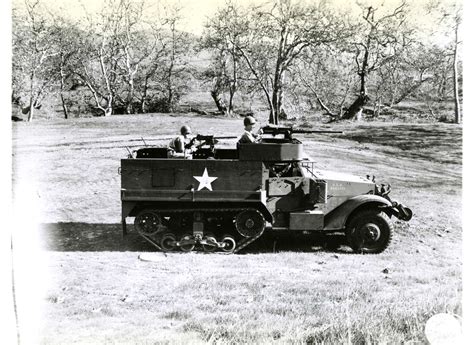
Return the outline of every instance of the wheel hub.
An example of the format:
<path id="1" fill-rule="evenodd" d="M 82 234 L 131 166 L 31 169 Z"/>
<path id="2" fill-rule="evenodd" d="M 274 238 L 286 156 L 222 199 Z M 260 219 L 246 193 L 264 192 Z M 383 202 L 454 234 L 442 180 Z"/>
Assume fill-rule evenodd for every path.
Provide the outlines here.
<path id="1" fill-rule="evenodd" d="M 369 223 L 361 229 L 362 240 L 363 238 L 364 242 L 375 242 L 379 239 L 381 235 L 381 231 L 379 227 L 375 224 L 371 223 Z"/>
<path id="2" fill-rule="evenodd" d="M 160 232 L 163 232 L 167 230 L 167 227 L 163 223 L 162 217 L 158 213 L 151 211 L 144 211 L 137 216 L 135 220 L 135 226 L 138 232 L 145 235 L 150 236 Z"/>
<path id="3" fill-rule="evenodd" d="M 248 219 L 245 223 L 245 226 L 250 229 L 254 227 L 255 223 L 252 219 Z"/>

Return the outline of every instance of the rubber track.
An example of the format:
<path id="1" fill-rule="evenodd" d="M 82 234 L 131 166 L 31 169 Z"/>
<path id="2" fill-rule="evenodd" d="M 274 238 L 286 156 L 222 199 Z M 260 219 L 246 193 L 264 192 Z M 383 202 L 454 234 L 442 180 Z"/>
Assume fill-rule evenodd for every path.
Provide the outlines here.
<path id="1" fill-rule="evenodd" d="M 206 212 L 219 213 L 240 211 L 240 212 L 248 210 L 256 210 L 252 208 L 222 208 L 214 209 L 203 208 L 199 209 L 195 209 L 189 210 L 190 209 L 156 210 L 152 210 L 159 213 L 164 210 L 167 213 L 183 213 L 202 212 Z M 263 234 L 264 230 L 258 234 L 252 237 L 243 239 L 236 244 L 236 248 L 230 253 L 236 253 L 238 252 L 252 243 L 256 240 Z M 152 238 L 140 232 L 137 233 L 142 237 L 154 246 L 160 251 L 164 252 L 160 245 Z"/>

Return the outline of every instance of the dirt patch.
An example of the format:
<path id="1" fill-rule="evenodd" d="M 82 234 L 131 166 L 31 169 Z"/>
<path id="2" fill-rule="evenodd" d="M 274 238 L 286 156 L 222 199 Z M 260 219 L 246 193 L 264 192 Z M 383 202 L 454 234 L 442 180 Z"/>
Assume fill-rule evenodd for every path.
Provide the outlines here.
<path id="1" fill-rule="evenodd" d="M 347 132 L 344 136 L 345 139 L 357 141 L 360 144 L 372 144 L 386 147 L 380 151 L 389 154 L 396 154 L 398 158 L 410 158 L 423 160 L 427 160 L 444 164 L 459 164 L 462 160 L 462 128 L 456 125 L 440 124 L 421 125 L 417 124 L 387 125 L 381 126 L 372 126 L 362 125 L 353 130 Z"/>

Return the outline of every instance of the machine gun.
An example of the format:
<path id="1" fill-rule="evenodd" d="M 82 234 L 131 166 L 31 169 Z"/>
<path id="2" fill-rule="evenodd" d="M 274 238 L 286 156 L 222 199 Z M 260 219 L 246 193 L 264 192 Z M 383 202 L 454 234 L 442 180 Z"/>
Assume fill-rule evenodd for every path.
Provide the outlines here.
<path id="1" fill-rule="evenodd" d="M 196 137 L 192 138 L 191 142 L 185 145 L 185 148 L 188 149 L 192 148 L 194 146 L 198 148 L 200 148 L 204 146 L 208 146 L 213 149 L 215 144 L 216 144 L 220 141 L 218 140 L 227 139 L 235 139 L 238 137 L 234 136 L 224 136 L 204 135 L 198 134 Z M 200 142 L 198 143 L 195 142 Z"/>
<path id="2" fill-rule="evenodd" d="M 225 139 L 237 139 L 237 136 L 222 136 L 206 135 L 202 135 L 198 134 L 197 136 L 192 139 L 189 143 L 184 146 L 186 150 L 192 149 L 194 146 L 195 148 L 194 152 L 192 153 L 193 159 L 202 159 L 213 158 L 215 155 L 215 146 L 220 140 Z"/>
<path id="3" fill-rule="evenodd" d="M 290 127 L 270 125 L 261 128 L 262 137 L 278 138 L 278 137 L 292 142 L 293 134 L 344 134 L 344 131 L 326 130 L 309 130 L 301 129 Z"/>

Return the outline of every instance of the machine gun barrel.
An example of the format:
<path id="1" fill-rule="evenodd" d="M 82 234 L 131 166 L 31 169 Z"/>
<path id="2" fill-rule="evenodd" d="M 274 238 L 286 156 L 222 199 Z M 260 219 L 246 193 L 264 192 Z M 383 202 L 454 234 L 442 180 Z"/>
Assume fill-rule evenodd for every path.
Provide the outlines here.
<path id="1" fill-rule="evenodd" d="M 344 132 L 343 131 L 333 130 L 310 130 L 298 129 L 294 129 L 293 128 L 292 133 L 301 134 L 344 134 Z"/>
<path id="2" fill-rule="evenodd" d="M 220 136 L 206 135 L 202 135 L 198 134 L 196 137 L 196 140 L 202 140 L 219 139 L 235 139 L 239 137 L 235 136 Z"/>
<path id="3" fill-rule="evenodd" d="M 214 145 L 218 143 L 218 139 L 235 139 L 238 137 L 234 136 L 224 136 L 204 135 L 199 134 L 193 138 L 190 143 L 186 144 L 185 148 L 189 149 L 190 148 L 194 145 L 198 148 L 200 148 L 206 145 L 213 149 Z M 196 144 L 196 142 L 197 141 L 200 143 Z"/>
<path id="4" fill-rule="evenodd" d="M 263 135 L 270 135 L 274 137 L 283 135 L 286 140 L 292 140 L 292 135 L 295 134 L 343 134 L 343 131 L 331 130 L 309 130 L 283 126 L 268 125 L 261 128 Z"/>

